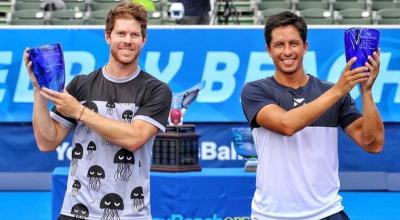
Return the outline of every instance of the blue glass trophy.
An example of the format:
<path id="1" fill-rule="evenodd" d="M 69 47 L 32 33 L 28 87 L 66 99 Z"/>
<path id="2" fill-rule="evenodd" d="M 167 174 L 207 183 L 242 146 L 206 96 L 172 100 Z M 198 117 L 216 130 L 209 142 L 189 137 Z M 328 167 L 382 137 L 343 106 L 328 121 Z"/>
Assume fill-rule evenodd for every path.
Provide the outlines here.
<path id="1" fill-rule="evenodd" d="M 64 88 L 65 80 L 65 67 L 63 54 L 62 49 L 60 44 L 56 43 L 57 44 L 49 44 L 43 45 L 33 48 L 29 49 L 29 57 L 32 63 L 32 70 L 41 88 L 44 87 L 55 91 L 62 92 Z"/>
<path id="2" fill-rule="evenodd" d="M 368 62 L 368 56 L 373 57 L 373 52 L 378 50 L 379 44 L 379 38 L 380 34 L 378 30 L 367 28 L 354 27 L 349 29 L 345 30 L 345 38 L 344 36 L 345 44 L 345 49 L 346 63 L 353 57 L 357 57 L 356 62 L 352 65 L 351 69 L 354 69 L 358 67 L 365 66 L 365 62 Z"/>
<path id="3" fill-rule="evenodd" d="M 257 167 L 258 162 L 257 155 L 254 142 L 252 135 L 251 129 L 247 127 L 237 127 L 233 128 L 232 129 L 234 147 L 237 153 L 247 159 L 246 163 L 245 164 L 245 171 L 250 172 L 255 172 Z"/>

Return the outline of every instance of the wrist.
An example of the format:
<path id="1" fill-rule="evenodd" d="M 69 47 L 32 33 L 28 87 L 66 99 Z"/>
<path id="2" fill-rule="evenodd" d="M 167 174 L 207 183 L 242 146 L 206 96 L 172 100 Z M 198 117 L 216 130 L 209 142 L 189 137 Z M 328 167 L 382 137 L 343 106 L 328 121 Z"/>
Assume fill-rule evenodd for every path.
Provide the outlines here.
<path id="1" fill-rule="evenodd" d="M 370 89 L 362 89 L 361 92 L 367 94 L 372 94 L 372 90 Z"/>
<path id="2" fill-rule="evenodd" d="M 33 89 L 34 93 L 40 93 L 41 89 L 39 85 L 36 85 L 32 84 Z"/>
<path id="3" fill-rule="evenodd" d="M 371 91 L 370 90 L 368 91 L 362 91 L 361 94 L 362 100 L 371 99 L 373 99 L 373 96 Z"/>
<path id="4" fill-rule="evenodd" d="M 82 107 L 77 115 L 76 119 L 77 121 L 81 121 L 82 116 L 85 109 L 85 106 L 82 106 Z"/>
<path id="5" fill-rule="evenodd" d="M 337 97 L 341 98 L 342 97 L 346 95 L 347 93 L 348 92 L 344 91 L 337 86 L 335 86 L 337 85 L 333 86 L 331 90 L 334 96 Z"/>

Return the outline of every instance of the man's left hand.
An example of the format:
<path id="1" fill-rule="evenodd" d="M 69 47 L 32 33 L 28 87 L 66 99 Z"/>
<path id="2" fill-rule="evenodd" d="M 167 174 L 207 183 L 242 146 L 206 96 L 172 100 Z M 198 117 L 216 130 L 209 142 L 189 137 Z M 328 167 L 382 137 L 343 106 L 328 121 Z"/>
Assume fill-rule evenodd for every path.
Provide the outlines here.
<path id="1" fill-rule="evenodd" d="M 368 56 L 368 58 L 369 62 L 366 62 L 365 65 L 368 69 L 370 74 L 367 81 L 362 83 L 361 84 L 361 91 L 363 92 L 370 91 L 379 73 L 380 65 L 380 50 L 373 52 L 373 58 L 370 56 Z"/>
<path id="2" fill-rule="evenodd" d="M 58 112 L 67 117 L 70 117 L 78 120 L 80 112 L 82 109 L 82 105 L 72 96 L 65 90 L 62 93 L 48 89 L 43 87 L 40 92 L 42 96 L 53 102 Z"/>

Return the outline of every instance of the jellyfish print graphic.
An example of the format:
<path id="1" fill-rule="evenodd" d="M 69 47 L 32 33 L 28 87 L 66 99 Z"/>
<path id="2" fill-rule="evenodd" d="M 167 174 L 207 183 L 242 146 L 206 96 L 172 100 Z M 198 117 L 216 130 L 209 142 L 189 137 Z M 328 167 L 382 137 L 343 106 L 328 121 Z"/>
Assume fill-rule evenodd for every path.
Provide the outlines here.
<path id="1" fill-rule="evenodd" d="M 92 141 L 90 141 L 87 147 L 88 154 L 87 152 L 86 158 L 87 160 L 91 160 L 92 159 L 94 155 L 94 151 L 96 151 L 96 144 Z"/>
<path id="2" fill-rule="evenodd" d="M 75 176 L 76 171 L 78 167 L 78 160 L 83 158 L 83 148 L 81 144 L 77 143 L 75 143 L 75 146 L 73 150 L 72 151 L 71 169 L 71 175 L 74 176 Z"/>
<path id="3" fill-rule="evenodd" d="M 142 211 L 144 207 L 144 201 L 143 188 L 141 187 L 137 187 L 132 190 L 130 197 L 132 200 L 132 209 L 134 213 Z"/>
<path id="4" fill-rule="evenodd" d="M 111 147 L 114 145 L 112 143 L 108 141 L 103 137 L 102 136 L 101 143 L 103 146 Z"/>
<path id="5" fill-rule="evenodd" d="M 81 184 L 78 180 L 74 180 L 74 182 L 72 186 L 72 192 L 71 190 L 72 195 L 76 197 L 78 195 L 79 191 L 81 188 Z"/>
<path id="6" fill-rule="evenodd" d="M 87 207 L 81 203 L 78 203 L 73 206 L 71 210 L 71 214 L 73 214 L 75 218 L 81 219 L 85 219 L 89 217 L 89 211 Z"/>
<path id="7" fill-rule="evenodd" d="M 96 104 L 94 102 L 90 101 L 87 101 L 82 104 L 82 105 L 94 112 L 97 113 L 98 113 L 98 108 Z M 87 134 L 90 135 L 92 132 L 92 130 L 88 127 L 85 125 L 83 125 L 84 129 L 85 129 Z"/>
<path id="8" fill-rule="evenodd" d="M 122 115 L 122 120 L 126 123 L 131 123 L 132 121 L 133 115 L 133 111 L 129 110 L 125 110 Z"/>
<path id="9" fill-rule="evenodd" d="M 100 203 L 100 208 L 104 210 L 102 218 L 102 220 L 118 220 L 120 219 L 118 213 L 119 211 L 124 209 L 124 204 L 122 199 L 118 194 L 114 193 L 109 193 L 103 197 Z"/>
<path id="10" fill-rule="evenodd" d="M 114 172 L 114 177 L 116 180 L 123 181 L 128 181 L 131 175 L 132 175 L 131 164 L 132 166 L 135 162 L 134 156 L 132 152 L 123 148 L 121 148 L 115 155 L 114 159 L 114 163 L 117 164 L 117 169 L 115 173 Z"/>
<path id="11" fill-rule="evenodd" d="M 89 183 L 88 187 L 89 189 L 97 192 L 100 190 L 101 186 L 101 179 L 104 179 L 105 177 L 105 173 L 102 167 L 98 166 L 99 165 L 95 165 L 91 167 L 90 167 L 88 171 L 87 176 L 89 179 Z"/>
<path id="12" fill-rule="evenodd" d="M 115 103 L 112 101 L 108 101 L 106 104 L 107 113 L 108 115 L 112 115 L 115 108 Z"/>

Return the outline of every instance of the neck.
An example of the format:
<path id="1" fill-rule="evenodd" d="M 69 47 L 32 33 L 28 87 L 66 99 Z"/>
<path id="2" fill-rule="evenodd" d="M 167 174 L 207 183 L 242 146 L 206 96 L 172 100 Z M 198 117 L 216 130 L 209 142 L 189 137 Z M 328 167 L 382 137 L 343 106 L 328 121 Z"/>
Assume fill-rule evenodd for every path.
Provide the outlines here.
<path id="1" fill-rule="evenodd" d="M 137 71 L 138 67 L 137 62 L 133 62 L 130 64 L 121 64 L 123 63 L 109 61 L 106 65 L 105 68 L 105 70 L 107 73 L 109 75 L 116 78 L 125 78 L 130 76 L 135 72 Z"/>
<path id="2" fill-rule="evenodd" d="M 274 76 L 273 76 L 276 81 L 282 85 L 295 89 L 297 89 L 307 84 L 309 77 L 308 75 L 303 72 L 299 73 L 297 73 L 289 75 L 282 73 L 275 73 Z"/>

